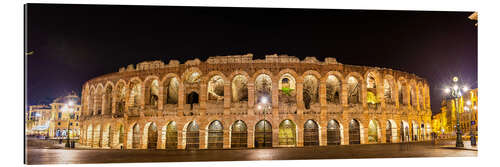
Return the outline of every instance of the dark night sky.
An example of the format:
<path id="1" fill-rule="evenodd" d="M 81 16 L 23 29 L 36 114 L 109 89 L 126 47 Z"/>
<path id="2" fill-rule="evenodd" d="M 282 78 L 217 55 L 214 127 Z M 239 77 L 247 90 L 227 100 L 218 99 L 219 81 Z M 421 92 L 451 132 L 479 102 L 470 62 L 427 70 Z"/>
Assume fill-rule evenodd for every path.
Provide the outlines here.
<path id="1" fill-rule="evenodd" d="M 313 56 L 322 61 L 326 57 L 334 57 L 343 64 L 374 66 L 390 68 L 414 73 L 428 80 L 431 88 L 431 103 L 433 112 L 439 111 L 444 86 L 449 83 L 453 75 L 458 75 L 472 88 L 477 88 L 477 29 L 474 22 L 467 18 L 472 12 L 387 11 L 301 9 L 237 8 L 144 6 L 114 6 L 29 4 L 27 8 L 27 49 L 35 54 L 27 56 L 27 86 L 28 104 L 49 103 L 48 99 L 52 99 L 66 94 L 72 90 L 80 92 L 82 84 L 93 77 L 117 71 L 120 67 L 148 60 L 162 60 L 166 63 L 172 59 L 183 61 L 197 57 L 204 61 L 208 56 L 254 53 L 254 58 L 263 58 L 265 54 L 286 54 L 303 59 L 307 56 Z"/>

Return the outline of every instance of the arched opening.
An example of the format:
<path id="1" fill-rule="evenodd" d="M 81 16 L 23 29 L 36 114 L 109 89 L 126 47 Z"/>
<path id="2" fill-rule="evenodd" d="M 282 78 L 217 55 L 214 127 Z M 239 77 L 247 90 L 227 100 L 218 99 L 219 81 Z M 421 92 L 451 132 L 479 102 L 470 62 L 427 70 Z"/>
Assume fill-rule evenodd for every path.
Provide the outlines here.
<path id="1" fill-rule="evenodd" d="M 139 149 L 140 147 L 140 138 L 141 138 L 139 125 L 137 124 L 135 124 L 132 129 L 133 130 L 132 135 L 132 148 L 135 149 Z"/>
<path id="2" fill-rule="evenodd" d="M 88 115 L 93 115 L 94 111 L 94 90 L 92 87 L 89 92 L 89 95 L 87 96 L 87 100 L 86 100 L 88 105 L 87 109 L 88 111 Z"/>
<path id="3" fill-rule="evenodd" d="M 122 125 L 120 125 L 119 128 L 118 138 L 118 142 L 121 147 L 123 147 L 126 135 L 125 132 L 124 126 Z"/>
<path id="4" fill-rule="evenodd" d="M 270 123 L 266 120 L 260 120 L 255 126 L 255 148 L 261 148 L 272 147 L 272 127 Z"/>
<path id="5" fill-rule="evenodd" d="M 89 125 L 88 129 L 87 127 L 87 133 L 86 131 L 87 135 L 87 145 L 90 146 L 91 146 L 93 142 L 93 137 L 92 139 L 93 135 L 93 129 L 92 125 Z"/>
<path id="6" fill-rule="evenodd" d="M 107 141 L 106 145 L 107 147 L 111 147 L 112 145 L 112 136 L 113 132 L 111 126 L 108 126 L 108 128 L 107 133 L 108 131 L 107 137 Z"/>
<path id="7" fill-rule="evenodd" d="M 105 87 L 104 102 L 104 114 L 106 115 L 111 114 L 112 104 L 112 91 L 113 93 L 112 87 L 111 85 L 107 85 L 106 89 Z"/>
<path id="8" fill-rule="evenodd" d="M 97 125 L 94 129 L 94 145 L 98 145 L 96 146 L 100 148 L 101 146 L 102 148 L 102 138 L 100 130 L 101 132 L 101 125 Z"/>
<path id="9" fill-rule="evenodd" d="M 361 143 L 360 136 L 360 125 L 358 121 L 354 119 L 352 119 L 349 124 L 349 144 L 359 144 Z"/>
<path id="10" fill-rule="evenodd" d="M 331 120 L 328 122 L 327 129 L 327 145 L 340 145 L 341 143 L 341 131 L 339 123 L 335 120 Z"/>
<path id="11" fill-rule="evenodd" d="M 419 129 L 419 125 L 413 121 L 412 124 L 412 137 L 413 141 L 418 141 L 418 135 Z"/>
<path id="12" fill-rule="evenodd" d="M 360 92 L 361 87 L 360 83 L 358 81 L 355 77 L 350 76 L 348 79 L 348 104 L 359 104 L 361 101 L 360 96 L 361 90 Z"/>
<path id="13" fill-rule="evenodd" d="M 373 143 L 378 143 L 379 139 L 379 135 L 378 130 L 379 129 L 378 125 L 378 121 L 374 120 L 370 120 L 369 124 L 368 133 L 368 142 Z"/>
<path id="14" fill-rule="evenodd" d="M 415 95 L 414 88 L 412 85 L 410 88 L 410 105 L 412 106 L 416 106 L 417 105 L 415 101 L 415 97 L 416 99 Z"/>
<path id="15" fill-rule="evenodd" d="M 54 136 L 58 137 L 61 137 L 62 136 L 61 131 L 62 130 L 58 129 L 56 131 L 56 135 Z"/>
<path id="16" fill-rule="evenodd" d="M 392 125 L 390 121 L 388 120 L 386 123 L 386 143 L 392 143 Z"/>
<path id="17" fill-rule="evenodd" d="M 231 130 L 231 148 L 246 148 L 247 146 L 247 127 L 245 123 L 243 121 L 239 120 L 232 125 Z"/>
<path id="18" fill-rule="evenodd" d="M 401 121 L 400 132 L 400 137 L 401 142 L 405 142 L 409 141 L 409 129 L 408 125 L 405 121 Z"/>
<path id="19" fill-rule="evenodd" d="M 408 104 L 407 101 L 406 99 L 405 101 L 406 95 L 405 91 L 407 90 L 406 86 L 406 82 L 403 81 L 403 84 L 402 81 L 398 81 L 398 88 L 399 104 L 406 105 Z"/>
<path id="20" fill-rule="evenodd" d="M 279 145 L 282 146 L 295 146 L 296 134 L 296 126 L 294 122 L 290 120 L 287 119 L 287 120 L 282 121 L 279 126 L 279 137 L 278 135 Z"/>
<path id="21" fill-rule="evenodd" d="M 223 147 L 223 126 L 221 122 L 217 120 L 215 120 L 209 125 L 208 130 L 208 143 L 207 145 L 208 149 L 222 149 Z"/>
<path id="22" fill-rule="evenodd" d="M 224 98 L 224 79 L 219 75 L 214 75 L 208 82 L 207 91 L 208 101 L 216 101 L 223 102 Z"/>
<path id="23" fill-rule="evenodd" d="M 99 85 L 97 89 L 96 88 L 97 92 L 95 95 L 95 105 L 96 109 L 95 110 L 97 115 L 101 115 L 102 113 L 102 109 L 104 96 L 104 92 L 103 88 Z"/>
<path id="24" fill-rule="evenodd" d="M 386 104 L 394 104 L 394 102 L 392 98 L 392 88 L 391 84 L 388 79 L 384 79 L 384 100 Z"/>
<path id="25" fill-rule="evenodd" d="M 331 104 L 340 104 L 341 85 L 341 84 L 339 80 L 336 76 L 332 75 L 329 75 L 326 81 L 326 98 L 328 103 Z"/>
<path id="26" fill-rule="evenodd" d="M 193 92 L 189 93 L 186 100 L 188 105 L 189 103 L 190 105 L 190 110 L 192 110 L 194 105 L 194 104 L 198 104 L 199 102 L 199 96 L 197 92 Z"/>
<path id="27" fill-rule="evenodd" d="M 304 77 L 303 90 L 303 100 L 305 107 L 305 109 L 310 109 L 311 105 L 312 105 L 318 102 L 319 96 L 318 89 L 319 91 L 319 84 L 318 79 L 314 76 L 312 75 L 308 75 Z"/>
<path id="28" fill-rule="evenodd" d="M 280 79 L 278 84 L 279 94 L 279 99 L 280 103 L 285 104 L 292 104 L 296 103 L 296 83 L 295 79 L 291 74 L 287 73 L 285 74 L 283 74 Z"/>
<path id="29" fill-rule="evenodd" d="M 424 104 L 423 93 L 423 89 L 420 87 L 418 91 L 418 99 L 421 111 L 422 110 L 424 109 Z"/>
<path id="30" fill-rule="evenodd" d="M 158 107 L 159 93 L 160 95 L 159 81 L 156 79 L 154 79 L 154 80 L 146 82 L 146 94 L 145 98 L 146 97 L 145 101 L 147 106 L 151 108 L 155 109 Z"/>
<path id="31" fill-rule="evenodd" d="M 141 85 L 139 81 L 132 81 L 130 85 L 130 94 L 129 103 L 130 101 L 129 109 L 134 110 L 138 109 L 140 106 L 141 87 Z"/>
<path id="32" fill-rule="evenodd" d="M 375 74 L 370 72 L 367 77 L 366 80 L 367 88 L 366 101 L 368 105 L 368 107 L 373 108 L 375 108 L 379 103 L 379 101 L 377 95 L 377 85 L 375 77 Z"/>
<path id="33" fill-rule="evenodd" d="M 316 122 L 312 120 L 309 120 L 305 122 L 304 127 L 304 146 L 318 146 L 319 144 L 319 130 L 318 126 Z"/>
<path id="34" fill-rule="evenodd" d="M 195 120 L 193 121 L 188 125 L 186 133 L 186 149 L 189 150 L 198 150 L 199 148 L 199 127 Z"/>
<path id="35" fill-rule="evenodd" d="M 166 149 L 176 149 L 178 144 L 178 138 L 176 122 L 174 121 L 173 121 L 169 123 L 166 128 L 166 143 L 165 145 Z"/>
<path id="36" fill-rule="evenodd" d="M 149 149 L 156 149 L 157 147 L 157 143 L 158 133 L 156 124 L 154 122 L 150 124 L 148 130 L 148 135 L 147 142 L 148 140 L 147 147 Z"/>
<path id="37" fill-rule="evenodd" d="M 179 82 L 176 77 L 170 77 L 172 78 L 168 78 L 166 81 L 165 80 L 163 85 L 164 93 L 164 104 L 177 104 L 178 102 L 178 94 Z"/>
<path id="38" fill-rule="evenodd" d="M 243 102 L 248 101 L 248 90 L 247 85 L 248 79 L 243 75 L 237 75 L 233 78 L 232 83 L 232 102 Z"/>
<path id="39" fill-rule="evenodd" d="M 256 104 L 260 105 L 264 109 L 266 109 L 270 107 L 272 103 L 272 95 L 271 91 L 272 85 L 272 81 L 270 76 L 265 74 L 261 74 L 256 78 L 255 85 L 255 95 L 256 93 L 255 100 Z"/>
<path id="40" fill-rule="evenodd" d="M 124 84 L 121 81 L 116 88 L 116 93 L 117 97 L 115 106 L 116 108 L 116 112 L 119 113 L 123 113 L 125 109 L 125 107 L 126 95 L 127 91 Z"/>

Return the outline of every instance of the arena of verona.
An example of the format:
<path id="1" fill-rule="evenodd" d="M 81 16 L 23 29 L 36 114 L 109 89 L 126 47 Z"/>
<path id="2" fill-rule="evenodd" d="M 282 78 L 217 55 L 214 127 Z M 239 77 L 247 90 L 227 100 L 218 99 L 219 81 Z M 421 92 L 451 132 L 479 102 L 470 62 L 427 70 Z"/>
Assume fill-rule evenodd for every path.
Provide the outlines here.
<path id="1" fill-rule="evenodd" d="M 431 127 L 431 117 L 429 87 L 426 80 L 411 73 L 385 68 L 341 64 L 334 58 L 327 58 L 323 61 L 319 61 L 314 57 L 307 57 L 303 60 L 288 55 L 266 55 L 264 59 L 254 59 L 252 54 L 245 55 L 221 56 L 210 57 L 205 62 L 197 59 L 187 61 L 183 64 L 176 60 L 170 60 L 168 65 L 161 61 L 149 61 L 121 68 L 116 72 L 96 77 L 84 83 L 82 89 L 81 144 L 91 148 L 124 149 L 215 149 L 317 146 L 408 142 L 430 140 Z"/>

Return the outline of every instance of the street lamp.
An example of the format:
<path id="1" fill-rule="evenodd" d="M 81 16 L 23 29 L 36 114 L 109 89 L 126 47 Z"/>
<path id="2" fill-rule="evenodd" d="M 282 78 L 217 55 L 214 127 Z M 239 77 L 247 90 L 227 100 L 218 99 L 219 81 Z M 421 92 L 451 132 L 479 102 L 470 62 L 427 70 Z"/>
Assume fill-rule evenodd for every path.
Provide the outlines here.
<path id="1" fill-rule="evenodd" d="M 450 88 L 445 89 L 445 93 L 449 93 L 449 98 L 451 98 L 455 100 L 456 124 L 456 135 L 457 133 L 456 140 L 456 147 L 464 147 L 464 145 L 462 139 L 462 134 L 460 126 L 459 107 L 458 99 L 462 96 L 462 90 L 467 91 L 468 89 L 467 87 L 459 85 L 460 83 L 458 82 L 459 78 L 455 76 L 454 78 L 453 76 L 453 83 L 454 85 Z"/>
<path id="2" fill-rule="evenodd" d="M 74 107 L 74 103 L 73 101 L 69 101 L 68 103 L 63 106 L 62 110 L 63 112 L 67 112 L 69 113 L 68 115 L 72 114 L 74 110 L 73 105 Z M 67 137 L 67 141 L 65 145 L 66 147 L 70 148 L 70 128 L 71 118 L 69 115 L 68 120 L 67 129 L 66 133 Z"/>

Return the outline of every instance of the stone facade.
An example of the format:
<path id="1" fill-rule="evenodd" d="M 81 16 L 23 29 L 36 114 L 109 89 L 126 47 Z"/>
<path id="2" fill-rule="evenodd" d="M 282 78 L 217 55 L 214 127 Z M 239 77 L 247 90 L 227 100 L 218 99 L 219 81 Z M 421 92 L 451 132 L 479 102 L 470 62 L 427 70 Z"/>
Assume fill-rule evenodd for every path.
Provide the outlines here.
<path id="1" fill-rule="evenodd" d="M 327 58 L 322 62 L 313 57 L 308 57 L 303 60 L 288 55 L 268 55 L 263 59 L 253 59 L 253 54 L 209 57 L 204 63 L 198 59 L 186 61 L 183 65 L 176 60 L 171 60 L 167 65 L 160 61 L 151 61 L 120 68 L 118 72 L 103 75 L 85 82 L 82 89 L 82 123 L 81 144 L 96 148 L 152 149 L 223 149 L 236 148 L 324 146 L 334 144 L 364 144 L 393 142 L 420 141 L 430 139 L 431 112 L 430 108 L 429 87 L 426 80 L 410 73 L 384 68 L 349 65 L 340 64 L 335 58 Z"/>

